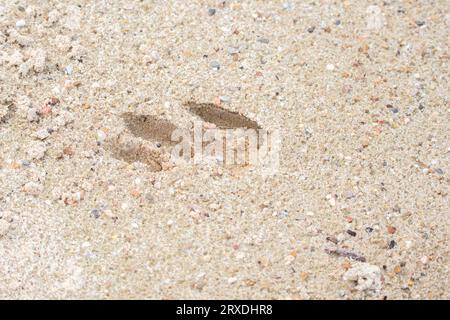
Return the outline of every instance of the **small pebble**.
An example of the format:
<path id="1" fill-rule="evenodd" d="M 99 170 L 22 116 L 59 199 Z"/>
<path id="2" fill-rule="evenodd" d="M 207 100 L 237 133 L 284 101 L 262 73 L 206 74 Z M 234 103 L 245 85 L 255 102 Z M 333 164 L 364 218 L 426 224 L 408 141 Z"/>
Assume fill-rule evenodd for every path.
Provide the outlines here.
<path id="1" fill-rule="evenodd" d="M 307 31 L 310 33 L 313 33 L 315 29 L 315 27 L 313 26 L 309 26 L 311 27 L 308 27 Z"/>
<path id="2" fill-rule="evenodd" d="M 232 55 L 237 54 L 240 52 L 240 49 L 235 47 L 228 47 L 227 50 L 228 54 Z"/>
<path id="3" fill-rule="evenodd" d="M 37 138 L 41 140 L 44 140 L 50 136 L 49 130 L 45 129 L 41 129 L 39 130 L 33 135 Z"/>
<path id="4" fill-rule="evenodd" d="M 69 66 L 66 66 L 64 70 L 66 75 L 71 75 L 73 71 L 73 67 L 71 65 L 67 65 Z"/>
<path id="5" fill-rule="evenodd" d="M 353 237 L 357 236 L 356 235 L 356 232 L 355 232 L 351 230 L 347 230 L 346 232 L 348 232 L 346 233 Z"/>
<path id="6" fill-rule="evenodd" d="M 396 232 L 396 228 L 392 226 L 388 226 L 387 229 L 388 233 L 390 234 L 394 234 Z"/>
<path id="7" fill-rule="evenodd" d="M 209 8 L 208 11 L 208 15 L 211 16 L 215 15 L 216 13 L 216 9 L 212 8 Z"/>
<path id="8" fill-rule="evenodd" d="M 407 240 L 405 241 L 406 249 L 411 249 L 413 245 L 413 242 L 411 240 Z"/>
<path id="9" fill-rule="evenodd" d="M 228 284 L 235 284 L 233 283 L 237 282 L 237 278 L 235 277 L 230 277 L 228 280 Z"/>
<path id="10" fill-rule="evenodd" d="M 417 20 L 416 23 L 416 25 L 420 27 L 426 24 L 424 23 L 426 22 L 419 20 Z"/>
<path id="11" fill-rule="evenodd" d="M 63 112 L 55 118 L 53 119 L 53 123 L 56 129 L 63 127 L 72 122 L 74 119 L 72 114 L 68 112 Z"/>
<path id="12" fill-rule="evenodd" d="M 257 41 L 264 44 L 268 44 L 269 43 L 269 39 L 265 38 L 258 38 Z"/>
<path id="13" fill-rule="evenodd" d="M 212 61 L 210 65 L 211 67 L 212 68 L 217 71 L 220 69 L 220 63 L 216 61 Z"/>
<path id="14" fill-rule="evenodd" d="M 367 148 L 368 147 L 370 143 L 370 139 L 368 137 L 364 137 L 362 140 L 362 146 L 363 148 Z"/>
<path id="15" fill-rule="evenodd" d="M 95 209 L 91 210 L 91 215 L 96 219 L 98 219 L 100 216 L 100 211 L 98 209 Z"/>
<path id="16" fill-rule="evenodd" d="M 101 144 L 105 141 L 106 137 L 106 133 L 104 131 L 100 130 L 98 130 L 97 133 L 97 142 Z"/>
<path id="17" fill-rule="evenodd" d="M 231 98 L 227 96 L 220 96 L 219 98 L 221 102 L 225 102 L 226 103 L 231 101 Z"/>
<path id="18" fill-rule="evenodd" d="M 32 108 L 27 111 L 27 121 L 30 122 L 35 122 L 39 120 L 39 116 L 37 110 L 34 108 Z"/>
<path id="19" fill-rule="evenodd" d="M 371 265 L 367 263 L 360 263 L 355 265 L 346 272 L 343 276 L 343 280 L 348 281 L 352 281 L 356 285 L 355 288 L 360 291 L 370 290 L 373 291 L 377 291 L 381 289 L 382 285 L 382 278 L 381 271 L 379 267 L 375 265 Z"/>
<path id="20" fill-rule="evenodd" d="M 30 162 L 27 160 L 21 160 L 21 165 L 24 167 L 29 167 L 30 166 Z"/>
<path id="21" fill-rule="evenodd" d="M 289 265 L 292 264 L 293 261 L 294 263 L 295 257 L 296 256 L 290 255 L 289 255 L 285 257 L 285 265 Z"/>
<path id="22" fill-rule="evenodd" d="M 390 240 L 392 241 L 389 241 L 388 246 L 389 249 L 393 249 L 396 245 L 396 242 L 394 240 Z"/>
<path id="23" fill-rule="evenodd" d="M 53 24 L 57 22 L 59 18 L 60 14 L 59 14 L 58 10 L 54 9 L 55 10 L 50 11 L 48 15 L 48 22 L 51 24 Z"/>
<path id="24" fill-rule="evenodd" d="M 444 173 L 444 172 L 441 168 L 437 168 L 436 170 L 435 168 L 435 172 L 439 175 L 443 175 Z"/>
<path id="25" fill-rule="evenodd" d="M 22 28 L 26 26 L 26 24 L 25 20 L 18 20 L 15 25 L 17 28 Z"/>
<path id="26" fill-rule="evenodd" d="M 63 148 L 63 155 L 72 156 L 76 153 L 75 152 L 72 147 L 68 146 L 67 146 Z"/>
<path id="27" fill-rule="evenodd" d="M 287 217 L 288 215 L 288 211 L 285 209 L 281 210 L 280 213 L 279 211 L 277 215 L 279 216 L 277 217 Z"/>
<path id="28" fill-rule="evenodd" d="M 339 233 L 336 237 L 336 238 L 338 242 L 342 242 L 346 240 L 346 237 L 344 233 Z"/>
<path id="29" fill-rule="evenodd" d="M 39 109 L 38 113 L 39 115 L 44 117 L 52 113 L 52 109 L 50 105 L 45 105 Z"/>
<path id="30" fill-rule="evenodd" d="M 328 236 L 326 239 L 326 240 L 331 242 L 335 244 L 339 244 L 337 243 L 339 242 L 337 238 L 333 236 Z"/>

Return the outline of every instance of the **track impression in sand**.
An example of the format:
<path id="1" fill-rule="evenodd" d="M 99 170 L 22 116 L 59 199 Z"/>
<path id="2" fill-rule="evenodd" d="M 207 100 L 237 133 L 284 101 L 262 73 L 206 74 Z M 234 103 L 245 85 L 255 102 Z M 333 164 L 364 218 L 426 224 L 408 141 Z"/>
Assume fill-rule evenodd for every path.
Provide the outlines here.
<path id="1" fill-rule="evenodd" d="M 176 125 L 167 120 L 150 115 L 137 115 L 130 112 L 122 114 L 122 118 L 125 124 L 126 129 L 109 143 L 109 148 L 113 156 L 118 159 L 129 163 L 138 162 L 146 164 L 151 171 L 161 171 L 169 161 L 172 149 L 176 145 L 180 142 L 171 138 L 175 130 L 179 129 Z M 191 101 L 184 104 L 189 112 L 202 120 L 203 123 L 207 123 L 218 129 L 252 129 L 256 130 L 261 129 L 258 123 L 237 112 L 233 112 L 209 103 L 196 103 Z M 191 150 L 192 155 L 195 150 Z"/>
<path id="2" fill-rule="evenodd" d="M 14 115 L 16 111 L 16 107 L 14 104 L 10 103 L 11 104 L 4 105 L 0 105 L 0 124 L 6 124 Z"/>

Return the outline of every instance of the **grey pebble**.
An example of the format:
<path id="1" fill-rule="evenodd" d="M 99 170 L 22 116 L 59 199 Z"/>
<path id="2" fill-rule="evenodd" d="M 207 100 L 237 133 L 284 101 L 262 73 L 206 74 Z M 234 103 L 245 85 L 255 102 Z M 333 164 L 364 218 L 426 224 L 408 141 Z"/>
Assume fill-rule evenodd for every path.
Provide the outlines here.
<path id="1" fill-rule="evenodd" d="M 219 97 L 220 101 L 227 103 L 231 101 L 231 98 L 228 96 L 221 96 Z"/>
<path id="2" fill-rule="evenodd" d="M 96 219 L 98 219 L 100 216 L 100 211 L 98 209 L 95 209 L 91 210 L 91 215 Z"/>
<path id="3" fill-rule="evenodd" d="M 269 43 L 269 39 L 265 38 L 258 38 L 257 41 L 264 44 L 268 44 Z"/>
<path id="4" fill-rule="evenodd" d="M 279 217 L 281 218 L 289 216 L 288 215 L 288 210 L 284 209 L 277 213 L 278 217 Z"/>
<path id="5" fill-rule="evenodd" d="M 29 167 L 30 166 L 30 162 L 27 160 L 21 160 L 21 165 L 24 167 Z"/>
<path id="6" fill-rule="evenodd" d="M 366 227 L 365 230 L 367 233 L 372 233 L 374 229 L 370 227 Z"/>
<path id="7" fill-rule="evenodd" d="M 215 15 L 216 11 L 217 10 L 213 8 L 209 8 L 208 11 L 208 15 L 211 16 Z"/>
<path id="8" fill-rule="evenodd" d="M 315 27 L 313 26 L 309 26 L 311 27 L 308 27 L 307 31 L 310 33 L 313 33 L 315 29 Z"/>
<path id="9" fill-rule="evenodd" d="M 213 69 L 218 70 L 220 69 L 220 63 L 217 61 L 212 61 L 210 65 Z"/>
<path id="10" fill-rule="evenodd" d="M 437 168 L 436 170 L 435 168 L 435 172 L 439 175 L 443 175 L 444 173 L 444 172 L 441 168 Z"/>
<path id="11" fill-rule="evenodd" d="M 238 54 L 240 51 L 240 49 L 235 47 L 228 47 L 227 50 L 228 54 L 232 55 L 234 54 Z"/>

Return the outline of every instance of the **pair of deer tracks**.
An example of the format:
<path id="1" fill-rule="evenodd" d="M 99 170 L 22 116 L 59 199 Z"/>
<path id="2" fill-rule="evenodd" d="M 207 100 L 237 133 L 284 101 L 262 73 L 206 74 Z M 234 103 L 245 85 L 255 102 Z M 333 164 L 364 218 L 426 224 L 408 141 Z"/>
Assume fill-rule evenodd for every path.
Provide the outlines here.
<path id="1" fill-rule="evenodd" d="M 172 141 L 172 132 L 179 128 L 166 119 L 162 119 L 151 115 L 137 115 L 130 112 L 122 114 L 122 118 L 126 126 L 126 130 L 115 138 L 113 142 L 109 144 L 110 151 L 115 158 L 129 163 L 140 162 L 146 164 L 150 171 L 160 171 L 165 169 L 169 166 L 170 151 L 178 142 Z M 258 123 L 248 118 L 237 112 L 233 112 L 209 103 L 197 103 L 190 101 L 183 105 L 187 107 L 189 112 L 198 117 L 205 122 L 214 124 L 219 129 L 235 129 L 239 128 L 256 129 L 261 129 Z"/>

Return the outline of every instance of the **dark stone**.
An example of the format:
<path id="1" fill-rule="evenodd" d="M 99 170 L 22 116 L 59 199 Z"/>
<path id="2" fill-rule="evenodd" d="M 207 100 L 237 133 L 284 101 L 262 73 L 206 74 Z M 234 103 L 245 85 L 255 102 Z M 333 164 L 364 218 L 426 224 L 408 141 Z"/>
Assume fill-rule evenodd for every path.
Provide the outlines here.
<path id="1" fill-rule="evenodd" d="M 388 246 L 389 249 L 393 249 L 396 245 L 396 242 L 394 240 L 390 240 L 392 241 L 389 241 Z"/>
<path id="2" fill-rule="evenodd" d="M 91 215 L 96 219 L 98 219 L 100 216 L 100 211 L 98 209 L 94 209 L 91 211 Z"/>
<path id="3" fill-rule="evenodd" d="M 356 232 L 355 232 L 351 230 L 348 230 L 346 231 L 350 236 L 355 237 L 356 236 Z"/>

